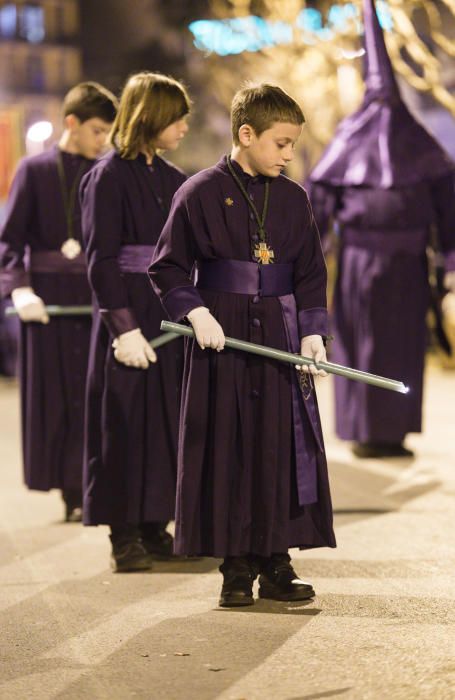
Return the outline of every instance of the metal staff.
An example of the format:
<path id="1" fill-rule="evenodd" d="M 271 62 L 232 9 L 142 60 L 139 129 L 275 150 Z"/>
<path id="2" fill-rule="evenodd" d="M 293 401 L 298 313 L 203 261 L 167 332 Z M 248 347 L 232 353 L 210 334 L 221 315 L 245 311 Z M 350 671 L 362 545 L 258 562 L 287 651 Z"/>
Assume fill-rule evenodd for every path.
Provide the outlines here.
<path id="1" fill-rule="evenodd" d="M 92 306 L 88 305 L 74 306 L 46 305 L 45 310 L 49 316 L 67 316 L 88 315 L 92 315 Z M 5 317 L 18 315 L 17 310 L 12 306 L 5 308 Z"/>
<path id="2" fill-rule="evenodd" d="M 59 317 L 68 316 L 91 315 L 94 307 L 88 305 L 72 306 L 48 305 L 44 307 L 49 316 L 55 316 Z M 164 345 L 171 341 L 180 337 L 180 333 L 170 332 L 166 332 L 149 341 L 151 347 L 155 349 Z M 6 317 L 19 315 L 15 307 L 11 306 L 5 309 L 5 315 Z"/>
<path id="3" fill-rule="evenodd" d="M 225 346 L 231 348 L 263 356 L 272 359 L 290 363 L 296 365 L 313 365 L 318 369 L 324 370 L 328 373 L 334 374 L 382 388 L 401 393 L 408 393 L 409 388 L 405 386 L 403 382 L 383 377 L 329 362 L 320 362 L 316 363 L 313 359 L 296 354 L 276 349 L 237 339 L 226 337 L 225 342 Z M 191 337 L 195 337 L 192 328 L 181 324 L 164 321 L 161 324 L 161 330 Z"/>

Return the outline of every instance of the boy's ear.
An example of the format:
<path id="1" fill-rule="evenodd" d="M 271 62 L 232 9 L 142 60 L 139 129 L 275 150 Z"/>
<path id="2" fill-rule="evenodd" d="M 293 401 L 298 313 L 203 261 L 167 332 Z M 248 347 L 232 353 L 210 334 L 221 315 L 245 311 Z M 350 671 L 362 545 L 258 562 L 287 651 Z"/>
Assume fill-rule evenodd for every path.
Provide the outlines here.
<path id="1" fill-rule="evenodd" d="M 65 128 L 71 131 L 75 130 L 81 123 L 79 118 L 75 115 L 73 114 L 69 114 L 64 117 L 64 124 Z"/>
<path id="2" fill-rule="evenodd" d="M 252 138 L 254 134 L 253 128 L 248 124 L 243 124 L 239 129 L 238 135 L 240 144 L 246 147 L 248 147 L 251 143 Z"/>

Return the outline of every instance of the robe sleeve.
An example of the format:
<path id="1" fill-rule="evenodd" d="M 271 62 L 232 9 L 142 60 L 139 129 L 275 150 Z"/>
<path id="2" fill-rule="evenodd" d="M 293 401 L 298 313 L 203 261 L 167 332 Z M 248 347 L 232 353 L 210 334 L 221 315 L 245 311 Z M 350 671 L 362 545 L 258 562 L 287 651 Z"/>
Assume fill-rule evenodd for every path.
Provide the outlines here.
<path id="1" fill-rule="evenodd" d="M 116 337 L 139 326 L 129 302 L 128 292 L 118 264 L 118 257 L 122 241 L 122 196 L 115 176 L 106 169 L 96 168 L 83 178 L 81 185 L 82 230 L 88 266 L 88 274 L 89 282 L 99 305 L 101 317 L 112 335 Z"/>
<path id="2" fill-rule="evenodd" d="M 294 292 L 297 306 L 299 334 L 301 338 L 309 335 L 316 334 L 327 338 L 328 332 L 328 321 L 326 289 L 327 285 L 327 272 L 317 225 L 308 199 L 306 198 L 304 205 L 306 216 L 303 225 L 303 243 L 299 256 L 294 264 Z"/>
<path id="3" fill-rule="evenodd" d="M 152 285 L 170 319 L 176 322 L 180 321 L 194 308 L 205 305 L 192 280 L 192 273 L 197 255 L 195 242 L 186 199 L 181 189 L 174 197 L 169 217 L 159 238 L 149 272 Z"/>
<path id="4" fill-rule="evenodd" d="M 436 216 L 436 225 L 440 249 L 444 257 L 445 268 L 447 272 L 451 271 L 455 271 L 455 175 L 450 175 L 435 181 L 432 185 L 432 200 L 434 205 Z"/>
<path id="5" fill-rule="evenodd" d="M 16 287 L 31 286 L 30 273 L 24 269 L 24 257 L 33 216 L 34 197 L 30 169 L 27 161 L 22 161 L 13 180 L 6 208 L 6 215 L 0 238 L 0 292 L 2 296 L 8 296 Z"/>

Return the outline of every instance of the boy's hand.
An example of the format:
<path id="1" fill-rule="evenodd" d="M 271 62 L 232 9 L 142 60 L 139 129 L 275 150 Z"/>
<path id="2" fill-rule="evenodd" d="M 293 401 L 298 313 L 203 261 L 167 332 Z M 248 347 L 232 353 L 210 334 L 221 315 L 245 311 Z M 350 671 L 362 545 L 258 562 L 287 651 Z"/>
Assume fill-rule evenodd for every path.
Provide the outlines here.
<path id="1" fill-rule="evenodd" d="M 321 335 L 310 335 L 301 339 L 301 355 L 305 357 L 314 359 L 317 362 L 326 362 L 327 360 L 326 352 Z M 298 367 L 301 371 L 308 372 L 316 376 L 326 377 L 328 373 L 323 370 L 319 370 L 313 365 L 302 365 Z"/>
<path id="2" fill-rule="evenodd" d="M 31 287 L 18 287 L 12 291 L 11 298 L 20 319 L 24 322 L 39 322 L 45 324 L 49 323 L 49 317 L 46 311 L 43 300 L 37 295 Z"/>
<path id="3" fill-rule="evenodd" d="M 197 342 L 202 349 L 209 347 L 215 349 L 219 352 L 224 348 L 225 338 L 223 330 L 221 326 L 212 315 L 207 307 L 197 307 L 188 313 L 187 317 L 193 328 Z"/>
<path id="4" fill-rule="evenodd" d="M 114 349 L 114 356 L 117 361 L 127 366 L 145 369 L 149 368 L 149 363 L 156 363 L 157 357 L 153 349 L 143 335 L 140 329 L 137 328 L 120 335 L 113 341 L 112 346 Z"/>

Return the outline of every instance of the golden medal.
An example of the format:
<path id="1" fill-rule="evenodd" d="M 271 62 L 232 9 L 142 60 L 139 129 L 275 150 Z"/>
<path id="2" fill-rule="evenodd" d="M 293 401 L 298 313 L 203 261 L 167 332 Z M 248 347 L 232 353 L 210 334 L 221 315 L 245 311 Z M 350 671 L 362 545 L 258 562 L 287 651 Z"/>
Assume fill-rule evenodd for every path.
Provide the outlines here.
<path id="1" fill-rule="evenodd" d="M 73 260 L 80 254 L 82 249 L 80 243 L 74 238 L 70 237 L 63 243 L 60 249 L 63 256 L 69 260 Z"/>
<path id="2" fill-rule="evenodd" d="M 253 252 L 254 256 L 259 264 L 267 265 L 273 263 L 275 255 L 273 250 L 271 247 L 267 246 L 266 242 L 258 242 L 254 248 Z"/>

